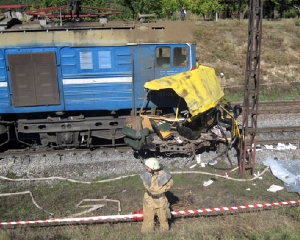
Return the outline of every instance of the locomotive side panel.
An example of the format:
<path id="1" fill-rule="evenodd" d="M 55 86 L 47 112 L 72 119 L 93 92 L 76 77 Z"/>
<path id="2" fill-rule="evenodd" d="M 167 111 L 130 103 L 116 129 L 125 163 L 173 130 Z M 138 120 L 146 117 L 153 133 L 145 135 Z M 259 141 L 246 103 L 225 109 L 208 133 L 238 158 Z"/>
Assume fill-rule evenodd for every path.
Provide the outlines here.
<path id="1" fill-rule="evenodd" d="M 73 48 L 65 47 L 60 50 L 61 56 L 62 76 L 65 104 L 65 108 L 67 111 L 72 110 L 107 110 L 132 109 L 132 91 L 133 75 L 132 54 L 129 47 L 99 47 Z"/>

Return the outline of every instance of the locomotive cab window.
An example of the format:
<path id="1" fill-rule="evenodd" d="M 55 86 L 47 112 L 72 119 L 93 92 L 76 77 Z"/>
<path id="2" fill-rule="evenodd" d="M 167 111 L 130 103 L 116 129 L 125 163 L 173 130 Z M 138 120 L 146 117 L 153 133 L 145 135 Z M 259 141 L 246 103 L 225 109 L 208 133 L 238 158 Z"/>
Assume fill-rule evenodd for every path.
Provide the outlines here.
<path id="1" fill-rule="evenodd" d="M 168 68 L 170 67 L 171 51 L 169 47 L 160 47 L 156 49 L 156 64 L 158 68 Z"/>
<path id="2" fill-rule="evenodd" d="M 187 66 L 188 62 L 188 49 L 185 47 L 175 47 L 173 51 L 174 60 L 173 61 L 174 66 L 178 67 L 182 67 Z"/>

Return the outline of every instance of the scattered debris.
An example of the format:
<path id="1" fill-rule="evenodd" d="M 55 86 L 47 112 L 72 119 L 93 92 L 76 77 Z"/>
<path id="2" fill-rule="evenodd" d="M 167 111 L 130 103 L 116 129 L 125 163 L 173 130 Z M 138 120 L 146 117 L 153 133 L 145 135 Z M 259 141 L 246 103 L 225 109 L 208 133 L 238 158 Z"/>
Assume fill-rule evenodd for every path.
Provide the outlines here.
<path id="1" fill-rule="evenodd" d="M 268 188 L 270 189 L 267 189 L 267 191 L 274 192 L 276 192 L 285 188 L 277 185 L 272 185 Z"/>
<path id="2" fill-rule="evenodd" d="M 216 160 L 212 160 L 208 162 L 209 163 L 207 164 L 212 166 L 217 164 L 217 161 Z"/>
<path id="3" fill-rule="evenodd" d="M 222 173 L 221 176 L 227 177 L 231 177 L 230 176 L 226 171 L 223 175 Z"/>
<path id="4" fill-rule="evenodd" d="M 197 166 L 197 164 L 193 164 L 195 165 L 190 166 L 190 168 L 193 168 Z"/>
<path id="5" fill-rule="evenodd" d="M 203 186 L 205 186 L 205 187 L 210 185 L 215 181 L 212 180 L 208 180 L 210 181 L 204 181 Z"/>
<path id="6" fill-rule="evenodd" d="M 264 179 L 260 176 L 260 172 L 258 171 L 256 175 L 254 172 L 254 176 L 258 178 L 259 179 Z"/>
<path id="7" fill-rule="evenodd" d="M 277 150 L 296 150 L 297 148 L 297 146 L 290 143 L 288 145 L 280 143 L 278 143 L 277 147 L 275 147 L 272 145 L 264 145 L 267 150 L 274 150 L 272 149 Z"/>
<path id="8" fill-rule="evenodd" d="M 201 162 L 200 165 L 201 167 L 205 168 L 206 164 L 207 163 Z"/>

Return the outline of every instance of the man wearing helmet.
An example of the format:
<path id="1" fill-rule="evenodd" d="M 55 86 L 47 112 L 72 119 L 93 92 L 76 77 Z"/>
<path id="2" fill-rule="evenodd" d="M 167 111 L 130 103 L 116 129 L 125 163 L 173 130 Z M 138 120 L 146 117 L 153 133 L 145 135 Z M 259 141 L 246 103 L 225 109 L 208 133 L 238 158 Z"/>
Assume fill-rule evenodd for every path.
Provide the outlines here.
<path id="1" fill-rule="evenodd" d="M 164 231 L 169 230 L 168 218 L 171 218 L 171 212 L 170 214 L 169 204 L 165 194 L 171 187 L 173 184 L 173 180 L 169 172 L 161 168 L 160 164 L 156 158 L 150 158 L 145 161 L 146 168 L 141 175 L 141 178 L 146 189 L 143 200 L 143 220 L 141 232 L 145 233 L 150 232 L 154 230 L 154 216 L 156 213 L 159 220 L 160 226 L 160 230 Z"/>

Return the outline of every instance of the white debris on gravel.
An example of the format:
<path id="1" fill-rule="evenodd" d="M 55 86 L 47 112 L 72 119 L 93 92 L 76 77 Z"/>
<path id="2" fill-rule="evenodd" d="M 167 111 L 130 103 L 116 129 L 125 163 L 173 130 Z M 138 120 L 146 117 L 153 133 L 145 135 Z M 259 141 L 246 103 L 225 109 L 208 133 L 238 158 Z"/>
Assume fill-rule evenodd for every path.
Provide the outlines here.
<path id="1" fill-rule="evenodd" d="M 134 158 L 132 150 L 122 154 L 116 150 L 112 153 L 108 154 L 99 151 L 94 153 L 86 152 L 74 155 L 68 154 L 64 156 L 52 155 L 51 154 L 41 158 L 38 156 L 32 156 L 30 161 L 26 163 L 20 159 L 16 158 L 14 162 L 13 158 L 2 159 L 0 166 L 0 174 L 5 177 L 9 173 L 13 173 L 19 177 L 27 178 L 48 177 L 52 176 L 79 179 L 94 179 L 98 177 L 105 177 L 119 175 L 124 175 L 136 173 L 140 173 L 144 167 L 142 161 L 139 159 Z M 263 161 L 269 157 L 281 160 L 299 159 L 300 152 L 298 149 L 285 151 L 286 150 L 276 150 L 264 150 L 256 152 L 256 164 L 261 166 Z M 162 165 L 169 170 L 174 170 L 179 169 L 190 170 L 189 166 L 197 162 L 191 158 L 185 157 L 167 157 L 169 158 L 158 157 Z M 226 156 L 216 158 L 218 154 L 211 152 L 206 152 L 201 155 L 201 161 L 207 163 L 214 158 L 217 161 L 224 161 L 229 164 L 229 162 Z M 229 155 L 234 167 L 237 166 L 236 150 L 230 150 Z"/>

